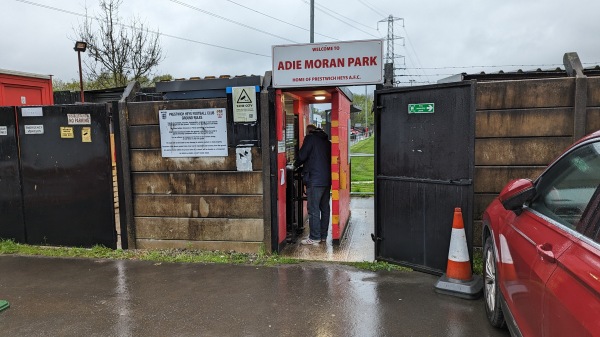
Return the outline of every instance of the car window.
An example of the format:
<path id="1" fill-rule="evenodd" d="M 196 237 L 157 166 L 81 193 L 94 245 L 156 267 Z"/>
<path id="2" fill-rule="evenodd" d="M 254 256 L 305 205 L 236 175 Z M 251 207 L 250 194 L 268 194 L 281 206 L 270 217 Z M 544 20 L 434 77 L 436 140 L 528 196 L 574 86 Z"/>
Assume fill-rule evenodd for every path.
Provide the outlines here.
<path id="1" fill-rule="evenodd" d="M 537 182 L 536 187 L 537 193 L 529 207 L 550 218 L 562 225 L 577 231 L 583 214 L 600 184 L 600 142 L 594 142 L 580 147 L 566 155 L 544 173 Z"/>

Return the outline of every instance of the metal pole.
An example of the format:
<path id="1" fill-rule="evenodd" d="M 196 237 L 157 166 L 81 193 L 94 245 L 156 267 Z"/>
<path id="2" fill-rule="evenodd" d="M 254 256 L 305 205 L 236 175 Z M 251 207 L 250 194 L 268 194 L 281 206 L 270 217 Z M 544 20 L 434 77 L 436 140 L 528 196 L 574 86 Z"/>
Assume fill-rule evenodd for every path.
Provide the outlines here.
<path id="1" fill-rule="evenodd" d="M 367 85 L 365 85 L 365 119 L 365 128 L 368 128 L 368 102 L 367 89 Z M 365 136 L 367 136 L 366 134 Z"/>
<path id="2" fill-rule="evenodd" d="M 77 51 L 78 55 L 79 74 L 80 84 L 80 93 L 81 103 L 84 103 L 84 94 L 83 85 L 82 72 L 81 59 L 80 55 L 80 51 Z"/>
<path id="3" fill-rule="evenodd" d="M 314 0 L 310 0 L 310 43 L 314 43 Z M 313 121 L 313 104 L 309 104 L 309 117 L 311 124 Z"/>
<path id="4" fill-rule="evenodd" d="M 314 43 L 314 0 L 311 0 L 310 3 L 310 43 Z"/>

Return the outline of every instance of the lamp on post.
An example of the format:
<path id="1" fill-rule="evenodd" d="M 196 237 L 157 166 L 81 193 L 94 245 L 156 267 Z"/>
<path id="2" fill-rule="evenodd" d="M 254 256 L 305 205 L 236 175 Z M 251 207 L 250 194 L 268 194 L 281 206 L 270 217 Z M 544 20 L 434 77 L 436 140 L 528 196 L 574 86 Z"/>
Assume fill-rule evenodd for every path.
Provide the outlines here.
<path id="1" fill-rule="evenodd" d="M 81 102 L 84 103 L 84 94 L 83 85 L 82 72 L 81 59 L 81 55 L 80 57 L 81 52 L 85 52 L 87 47 L 87 43 L 82 41 L 77 41 L 75 44 L 74 50 L 77 51 L 78 55 L 79 76 L 80 82 L 80 92 Z"/>

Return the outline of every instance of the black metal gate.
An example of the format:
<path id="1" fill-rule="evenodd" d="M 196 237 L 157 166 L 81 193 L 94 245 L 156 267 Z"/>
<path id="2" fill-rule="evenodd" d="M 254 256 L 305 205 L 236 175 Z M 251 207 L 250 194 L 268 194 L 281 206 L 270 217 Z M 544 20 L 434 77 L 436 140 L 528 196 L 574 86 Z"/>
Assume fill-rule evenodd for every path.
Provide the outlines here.
<path id="1" fill-rule="evenodd" d="M 470 254 L 472 250 L 472 229 L 474 150 L 474 83 L 453 84 L 376 90 L 375 95 L 376 110 L 375 187 L 375 239 L 375 255 L 377 259 L 405 265 L 420 270 L 437 274 L 445 272 L 447 262 L 454 207 L 461 207 Z"/>
<path id="2" fill-rule="evenodd" d="M 19 107 L 17 115 L 19 134 L 23 204 L 26 242 L 33 244 L 61 245 L 89 247 L 98 244 L 116 249 L 116 244 L 111 163 L 109 118 L 105 104 L 84 104 L 76 105 L 33 107 Z"/>
<path id="3" fill-rule="evenodd" d="M 19 166 L 19 156 L 16 128 L 15 107 L 0 107 L 0 238 L 11 239 L 23 243 L 25 242 L 25 229 L 23 217 L 23 204 L 21 192 L 21 182 Z"/>

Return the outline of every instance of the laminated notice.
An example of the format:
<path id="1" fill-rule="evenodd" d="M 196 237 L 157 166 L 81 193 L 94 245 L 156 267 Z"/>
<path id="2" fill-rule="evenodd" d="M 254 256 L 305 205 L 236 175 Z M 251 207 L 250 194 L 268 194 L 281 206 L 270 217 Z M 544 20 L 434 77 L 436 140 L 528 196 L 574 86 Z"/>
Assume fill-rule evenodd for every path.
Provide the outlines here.
<path id="1" fill-rule="evenodd" d="M 42 125 L 24 125 L 24 128 L 25 134 L 44 134 L 44 126 Z"/>
<path id="2" fill-rule="evenodd" d="M 91 127 L 82 127 L 82 142 L 92 142 L 91 133 Z"/>
<path id="3" fill-rule="evenodd" d="M 226 110 L 225 108 L 209 108 L 207 109 L 191 109 L 159 110 L 159 120 L 161 147 L 162 158 L 173 157 L 225 157 L 229 155 L 228 148 Z"/>
<path id="4" fill-rule="evenodd" d="M 72 139 L 74 138 L 74 132 L 73 127 L 60 127 L 60 132 L 61 138 L 65 138 Z"/>

